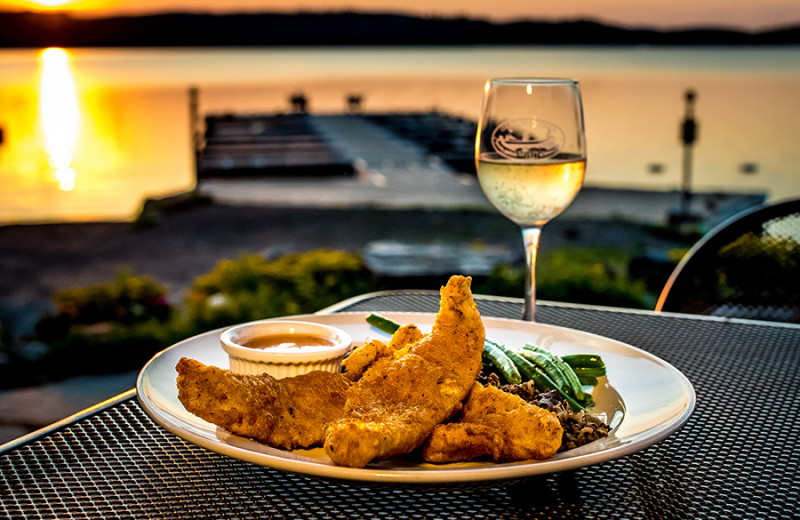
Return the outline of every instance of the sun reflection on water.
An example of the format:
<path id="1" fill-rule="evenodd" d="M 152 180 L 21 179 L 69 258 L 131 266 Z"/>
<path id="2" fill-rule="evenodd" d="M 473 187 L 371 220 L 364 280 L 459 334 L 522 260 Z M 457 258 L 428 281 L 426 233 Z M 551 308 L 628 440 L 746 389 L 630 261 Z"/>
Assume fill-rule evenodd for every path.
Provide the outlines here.
<path id="1" fill-rule="evenodd" d="M 80 115 L 74 80 L 70 66 L 70 56 L 65 50 L 58 48 L 47 48 L 40 54 L 41 70 L 40 99 L 40 114 L 46 149 L 50 165 L 54 170 L 54 175 L 62 191 L 72 191 L 75 187 L 76 175 L 71 166 L 79 129 Z"/>

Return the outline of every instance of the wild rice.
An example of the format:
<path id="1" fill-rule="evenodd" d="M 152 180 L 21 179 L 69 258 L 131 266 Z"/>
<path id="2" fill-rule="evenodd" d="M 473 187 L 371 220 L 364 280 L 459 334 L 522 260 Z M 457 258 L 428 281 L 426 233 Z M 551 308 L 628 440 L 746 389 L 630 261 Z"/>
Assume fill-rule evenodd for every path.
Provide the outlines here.
<path id="1" fill-rule="evenodd" d="M 555 413 L 559 420 L 564 431 L 562 442 L 559 452 L 579 447 L 608 435 L 608 426 L 599 419 L 583 411 L 574 412 L 569 405 L 556 390 L 541 392 L 535 388 L 532 381 L 528 381 L 515 385 L 502 385 L 499 377 L 495 372 L 481 373 L 478 379 L 482 384 L 494 386 L 504 391 L 518 396 L 530 403 Z"/>

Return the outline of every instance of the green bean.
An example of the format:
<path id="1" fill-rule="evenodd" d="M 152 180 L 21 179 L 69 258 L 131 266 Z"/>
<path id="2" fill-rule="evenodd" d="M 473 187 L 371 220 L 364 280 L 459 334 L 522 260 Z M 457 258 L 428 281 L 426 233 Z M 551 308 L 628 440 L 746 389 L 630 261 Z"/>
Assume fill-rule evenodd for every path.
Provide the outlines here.
<path id="1" fill-rule="evenodd" d="M 579 381 L 582 385 L 591 386 L 597 386 L 598 382 L 598 377 L 586 374 L 577 373 L 576 375 Z"/>
<path id="2" fill-rule="evenodd" d="M 366 318 L 367 323 L 377 328 L 382 331 L 390 334 L 394 334 L 401 326 L 400 324 L 390 319 L 380 315 L 374 313 L 370 313 Z"/>
<path id="3" fill-rule="evenodd" d="M 545 356 L 537 352 L 526 350 L 524 348 L 516 353 L 532 363 L 548 376 L 553 381 L 557 387 L 574 396 L 574 392 L 564 374 Z"/>
<path id="4" fill-rule="evenodd" d="M 572 369 L 576 374 L 580 374 L 589 375 L 593 376 L 598 377 L 606 375 L 606 368 L 584 367 L 576 367 Z"/>
<path id="5" fill-rule="evenodd" d="M 597 378 L 604 376 L 606 372 L 605 368 L 582 367 L 578 367 L 573 369 L 580 382 L 587 385 L 593 385 L 593 386 L 597 384 Z"/>
<path id="6" fill-rule="evenodd" d="M 566 363 L 574 368 L 579 367 L 605 368 L 605 364 L 600 356 L 593 354 L 575 354 L 562 356 L 561 359 Z"/>
<path id="7" fill-rule="evenodd" d="M 514 363 L 503 351 L 497 344 L 487 339 L 484 344 L 483 358 L 488 361 L 490 365 L 498 369 L 505 380 L 509 384 L 518 384 L 522 382 L 522 377 L 517 367 Z"/>
<path id="8" fill-rule="evenodd" d="M 514 363 L 518 368 L 521 374 L 533 381 L 536 386 L 541 390 L 548 390 L 557 389 L 557 385 L 543 372 L 537 368 L 534 364 L 521 356 L 515 351 L 505 346 L 499 345 L 502 350 Z"/>
<path id="9" fill-rule="evenodd" d="M 542 390 L 557 390 L 561 395 L 570 405 L 574 411 L 582 411 L 586 409 L 563 390 L 558 387 L 542 370 L 513 350 L 500 344 L 496 345 L 516 364 L 522 374 L 532 380 L 537 387 Z"/>
<path id="10" fill-rule="evenodd" d="M 559 371 L 566 382 L 568 388 L 571 388 L 573 394 L 576 399 L 583 402 L 586 396 L 579 380 L 572 368 L 559 357 L 539 346 L 527 343 L 523 349 L 537 353 L 547 359 Z"/>

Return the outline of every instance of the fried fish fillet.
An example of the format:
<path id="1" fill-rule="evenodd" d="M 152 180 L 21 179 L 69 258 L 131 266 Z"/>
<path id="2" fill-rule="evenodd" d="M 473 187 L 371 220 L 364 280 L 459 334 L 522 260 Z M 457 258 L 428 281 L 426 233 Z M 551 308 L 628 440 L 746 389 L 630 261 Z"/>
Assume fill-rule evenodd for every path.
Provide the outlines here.
<path id="1" fill-rule="evenodd" d="M 309 447 L 323 445 L 325 426 L 344 415 L 345 393 L 351 383 L 344 375 L 318 371 L 278 380 L 267 374 L 255 375 L 240 374 L 212 366 L 207 366 L 193 359 L 181 358 L 176 367 L 178 374 L 177 383 L 179 400 L 189 412 L 232 433 L 254 439 L 274 447 L 290 449 L 297 447 Z"/>
<path id="2" fill-rule="evenodd" d="M 440 309 L 430 333 L 411 345 L 398 350 L 385 360 L 370 367 L 356 383 L 348 390 L 344 416 L 329 425 L 324 443 L 327 454 L 336 464 L 360 468 L 375 460 L 408 453 L 421 445 L 437 425 L 447 420 L 459 410 L 480 369 L 484 338 L 484 328 L 470 291 L 471 278 L 454 276 L 441 291 Z"/>
<path id="3" fill-rule="evenodd" d="M 391 360 L 394 353 L 415 343 L 421 339 L 424 334 L 413 324 L 408 324 L 400 327 L 393 335 L 388 345 L 381 341 L 376 339 L 367 342 L 353 351 L 342 363 L 342 367 L 346 376 L 353 381 L 357 381 L 370 368 L 378 363 Z"/>
<path id="4" fill-rule="evenodd" d="M 556 454 L 562 442 L 563 429 L 555 414 L 527 402 L 515 395 L 509 394 L 491 386 L 486 387 L 476 382 L 465 403 L 458 422 L 438 425 L 423 446 L 423 456 L 426 461 L 437 463 L 464 461 L 487 456 L 498 462 L 548 458 Z"/>
<path id="5" fill-rule="evenodd" d="M 343 361 L 341 365 L 344 374 L 352 381 L 357 381 L 369 367 L 379 359 L 389 356 L 392 352 L 389 348 L 386 343 L 377 339 L 373 339 L 366 342 L 352 351 Z"/>

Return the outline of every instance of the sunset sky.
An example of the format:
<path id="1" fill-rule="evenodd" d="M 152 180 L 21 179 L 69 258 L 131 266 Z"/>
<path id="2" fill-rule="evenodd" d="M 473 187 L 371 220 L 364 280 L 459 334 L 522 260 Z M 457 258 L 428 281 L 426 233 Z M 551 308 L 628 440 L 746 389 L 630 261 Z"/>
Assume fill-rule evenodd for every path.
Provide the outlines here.
<path id="1" fill-rule="evenodd" d="M 624 25 L 664 28 L 711 26 L 755 30 L 800 23 L 800 0 L 647 0 L 556 0 L 552 1 L 516 0 L 491 1 L 483 0 L 353 0 L 35 0 L 0 0 L 0 10 L 67 10 L 90 16 L 149 13 L 166 11 L 225 12 L 264 11 L 337 11 L 346 10 L 396 12 L 420 15 L 463 16 L 504 21 L 521 18 L 554 20 L 584 18 Z"/>

